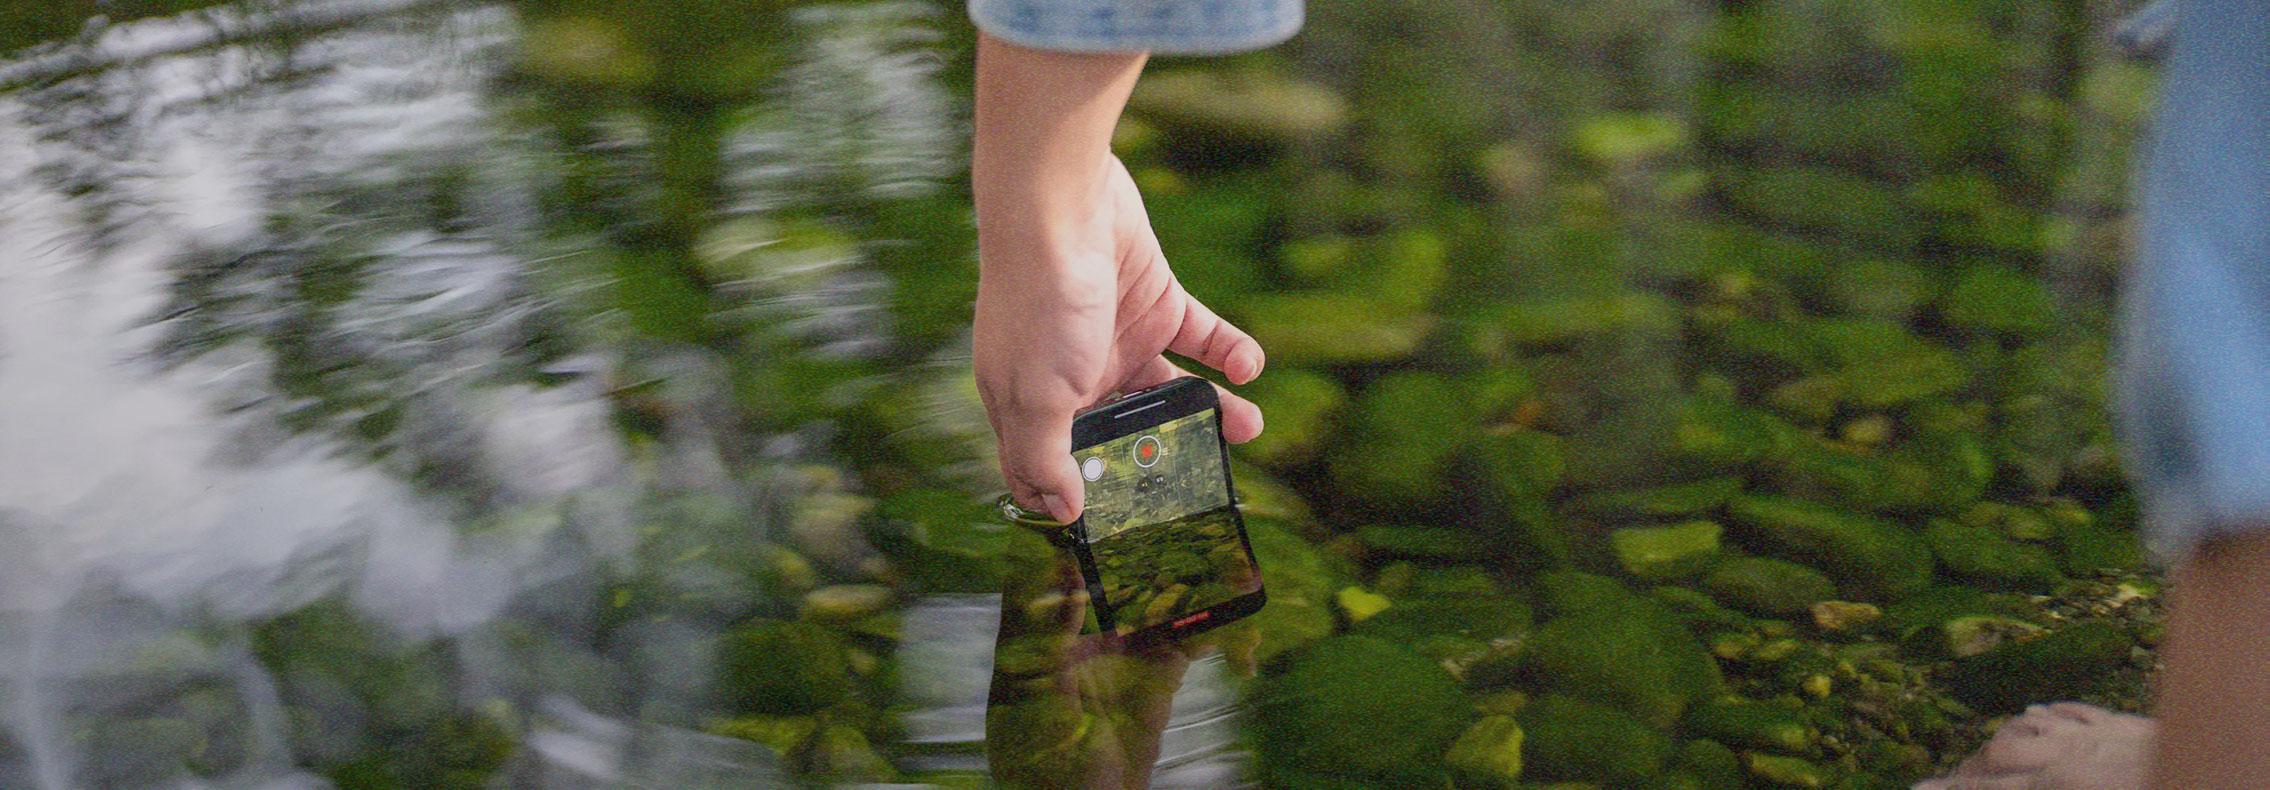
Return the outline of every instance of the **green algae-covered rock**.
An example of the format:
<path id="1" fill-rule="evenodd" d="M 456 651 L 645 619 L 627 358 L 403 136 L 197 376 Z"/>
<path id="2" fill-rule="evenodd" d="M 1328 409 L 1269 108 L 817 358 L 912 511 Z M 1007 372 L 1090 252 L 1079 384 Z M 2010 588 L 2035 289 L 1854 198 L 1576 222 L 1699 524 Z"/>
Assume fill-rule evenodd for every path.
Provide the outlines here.
<path id="1" fill-rule="evenodd" d="M 2138 567 L 2143 561 L 2141 545 L 2134 534 L 2091 522 L 2066 524 L 2059 528 L 2057 543 L 2063 567 L 2067 572 L 2076 575 L 2084 575 L 2108 571 L 2125 571 Z"/>
<path id="2" fill-rule="evenodd" d="M 1617 530 L 1610 534 L 1610 542 L 1619 563 L 1627 573 L 1639 580 L 1653 582 L 1671 581 L 1691 578 L 1705 570 L 1720 555 L 1720 539 L 1724 527 L 1709 521 L 1692 521 L 1679 524 L 1656 527 L 1631 527 Z"/>
<path id="3" fill-rule="evenodd" d="M 1185 128 L 1198 133 L 1266 143 L 1286 143 L 1332 133 L 1346 124 L 1350 115 L 1347 101 L 1331 88 L 1276 70 L 1250 67 L 1236 70 L 1183 68 L 1147 76 L 1128 99 L 1129 109 L 1164 126 Z"/>
<path id="4" fill-rule="evenodd" d="M 1745 769 L 1738 755 L 1726 745 L 1705 738 L 1682 742 L 1672 757 L 1671 766 L 1697 778 L 1702 790 L 1746 790 Z"/>
<path id="5" fill-rule="evenodd" d="M 1837 374 L 1843 387 L 1842 397 L 1848 402 L 1870 409 L 1896 406 L 1950 393 L 1971 383 L 1973 374 L 1954 351 L 1920 336 L 1897 322 L 1874 319 L 1822 319 L 1809 324 L 1806 331 L 1842 366 Z"/>
<path id="6" fill-rule="evenodd" d="M 2131 633 L 2107 622 L 2082 623 L 2035 638 L 2007 642 L 1974 657 L 1960 661 L 1940 674 L 1937 680 L 1952 696 L 1982 713 L 1992 715 L 2014 713 L 2033 703 L 2075 698 L 2102 688 L 2126 661 L 2136 641 Z"/>
<path id="7" fill-rule="evenodd" d="M 1256 660 L 1266 660 L 1290 648 L 1330 635 L 1335 627 L 1332 605 L 1334 593 L 1346 583 L 1347 574 L 1305 540 L 1274 519 L 1248 517 L 1245 521 L 1268 599 L 1267 604 L 1250 618 L 1260 633 L 1260 643 L 1256 650 Z"/>
<path id="8" fill-rule="evenodd" d="M 1476 721 L 1452 743 L 1445 760 L 1461 787 L 1517 789 L 1522 772 L 1522 748 L 1524 733 L 1516 717 L 1505 715 L 1490 715 Z"/>
<path id="9" fill-rule="evenodd" d="M 1986 527 L 1972 526 L 1946 519 L 1934 519 L 1925 533 L 1941 565 L 1952 575 L 1986 584 L 2042 592 L 2065 580 L 2057 562 L 2046 547 L 2012 540 Z"/>
<path id="10" fill-rule="evenodd" d="M 1565 613 L 1535 629 L 1511 665 L 1487 662 L 1474 668 L 1471 677 L 1483 686 L 1517 677 L 1536 687 L 1616 707 L 1655 727 L 1669 727 L 1690 703 L 1718 693 L 1723 683 L 1717 664 L 1703 646 L 1665 606 L 1606 579 L 1611 588 L 1585 582 L 1601 578 L 1572 573 L 1555 573 L 1557 585 L 1540 580 L 1551 608 Z"/>
<path id="11" fill-rule="evenodd" d="M 1752 776 L 1774 786 L 1814 789 L 1828 787 L 1835 779 L 1835 773 L 1832 769 L 1801 758 L 1747 751 L 1743 756 L 1745 764 Z"/>
<path id="12" fill-rule="evenodd" d="M 1691 398 L 1682 407 L 1669 444 L 1675 454 L 1705 468 L 1721 471 L 1780 456 L 1799 433 L 1794 427 L 1766 413 L 1713 398 Z"/>
<path id="13" fill-rule="evenodd" d="M 722 636 L 718 650 L 722 689 L 736 712 L 766 715 L 794 715 L 811 713 L 836 704 L 850 691 L 852 683 L 842 643 L 834 632 L 812 623 L 766 620 L 739 627 Z"/>
<path id="14" fill-rule="evenodd" d="M 1526 776 L 1544 780 L 1589 780 L 1615 784 L 1641 781 L 1660 772 L 1673 750 L 1671 738 L 1615 708 L 1561 695 L 1546 695 L 1531 702 L 1518 717 L 1524 735 L 1523 756 Z"/>
<path id="15" fill-rule="evenodd" d="M 1258 750 L 1265 765 L 1302 771 L 1404 781 L 1438 775 L 1446 747 L 1466 724 L 1467 699 L 1455 680 L 1434 661 L 1383 640 L 1362 636 L 1340 636 L 1321 640 L 1283 655 L 1272 672 L 1259 681 L 1253 697 L 1254 729 Z"/>
<path id="16" fill-rule="evenodd" d="M 1010 525 L 1002 521 L 996 509 L 964 493 L 944 488 L 927 487 L 904 489 L 880 500 L 880 516 L 866 532 L 867 539 L 930 592 L 988 592 L 1000 590 L 1004 547 Z"/>
<path id="17" fill-rule="evenodd" d="M 1499 308 L 1478 342 L 1489 350 L 1515 346 L 1562 343 L 1586 336 L 1612 332 L 1669 331 L 1677 326 L 1677 312 L 1670 303 L 1654 295 L 1634 292 L 1599 296 L 1568 296 L 1506 304 Z"/>
<path id="18" fill-rule="evenodd" d="M 1955 328 L 1986 332 L 2035 333 L 2051 327 L 2055 321 L 2055 303 L 2040 278 L 2027 276 L 2005 265 L 1983 265 L 1971 269 L 1959 276 L 1939 305 L 1940 315 L 1947 325 Z"/>
<path id="19" fill-rule="evenodd" d="M 1637 594 L 1623 583 L 1611 577 L 1571 570 L 1557 570 L 1537 574 L 1532 581 L 1545 615 L 1557 618 L 1598 610 L 1621 612 L 1637 606 Z"/>
<path id="20" fill-rule="evenodd" d="M 1354 531 L 1355 539 L 1371 554 L 1388 557 L 1404 557 L 1435 560 L 1472 560 L 1496 553 L 1496 547 L 1481 535 L 1457 529 L 1433 527 L 1378 525 L 1361 527 Z"/>
<path id="21" fill-rule="evenodd" d="M 1560 483 L 1566 473 L 1566 463 L 1562 440 L 1558 436 L 1534 429 L 1514 428 L 1494 431 L 1474 438 L 1465 451 L 1475 462 L 1483 477 L 1503 495 L 1511 497 L 1535 497 L 1547 495 Z"/>
<path id="22" fill-rule="evenodd" d="M 1355 407 L 1354 441 L 1328 456 L 1334 479 L 1346 493 L 1372 502 L 1400 502 L 1434 500 L 1445 493 L 1446 464 L 1476 431 L 1466 393 L 1447 377 L 1432 373 L 1398 373 L 1374 381 L 1358 397 Z"/>
<path id="23" fill-rule="evenodd" d="M 1259 406 L 1266 416 L 1267 428 L 1261 435 L 1238 447 L 1240 454 L 1264 465 L 1278 467 L 1308 461 L 1331 436 L 1331 419 L 1346 401 L 1346 394 L 1332 379 L 1299 367 L 1272 368 L 1269 373 L 1240 388 L 1239 393 Z"/>
<path id="24" fill-rule="evenodd" d="M 1577 501 L 1577 508 L 1581 511 L 1611 516 L 1672 517 L 1699 514 L 1721 507 L 1729 498 L 1743 489 L 1745 479 L 1734 476 L 1718 476 L 1686 483 L 1635 489 L 1622 489 L 1588 495 Z"/>
<path id="25" fill-rule="evenodd" d="M 1896 599 L 1921 589 L 1931 581 L 1932 559 L 1924 539 L 1893 522 L 1812 502 L 1780 497 L 1744 495 L 1729 499 L 1728 511 L 1733 520 L 1767 543 L 1810 560 L 1850 590 L 1878 599 Z"/>
<path id="26" fill-rule="evenodd" d="M 1419 598 L 1395 600 L 1391 606 L 1355 624 L 1349 632 L 1389 640 L 1436 658 L 1445 658 L 1472 653 L 1485 648 L 1493 641 L 1519 636 L 1530 629 L 1532 617 L 1529 605 L 1514 599 L 1465 597 L 1461 598 Z"/>
<path id="27" fill-rule="evenodd" d="M 1804 565 L 1771 558 L 1736 558 L 1720 564 L 1701 580 L 1701 588 L 1725 605 L 1766 617 L 1789 618 L 1808 613 L 1814 604 L 1836 597 L 1836 586 L 1828 577 Z"/>
<path id="28" fill-rule="evenodd" d="M 1434 319 L 1422 310 L 1385 305 L 1369 294 L 1325 292 L 1256 294 L 1240 301 L 1238 325 L 1250 332 L 1268 351 L 1270 363 L 1277 366 L 1388 362 L 1414 354 L 1433 326 Z"/>
<path id="29" fill-rule="evenodd" d="M 1737 173 L 1720 173 L 1727 198 L 1736 206 L 1782 224 L 1898 246 L 1914 243 L 1920 234 L 1920 223 L 1897 190 L 1887 185 L 1847 173 L 1821 168 L 1787 167 L 1748 167 Z"/>
<path id="30" fill-rule="evenodd" d="M 1775 750 L 1780 752 L 1801 754 L 1809 752 L 1820 743 L 1821 733 L 1806 721 L 1801 710 L 1745 700 L 1720 700 L 1697 705 L 1687 713 L 1684 722 L 1692 733 L 1734 747 Z"/>

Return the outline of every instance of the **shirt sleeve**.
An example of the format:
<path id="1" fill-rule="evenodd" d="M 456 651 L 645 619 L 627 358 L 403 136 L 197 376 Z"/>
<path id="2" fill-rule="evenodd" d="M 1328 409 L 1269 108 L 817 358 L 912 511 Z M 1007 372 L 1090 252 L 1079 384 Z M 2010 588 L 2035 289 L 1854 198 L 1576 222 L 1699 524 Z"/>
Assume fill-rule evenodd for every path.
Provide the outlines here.
<path id="1" fill-rule="evenodd" d="M 1022 46 L 1065 51 L 1095 52 L 1147 50 L 1163 54 L 1218 54 L 1256 50 L 1284 41 L 1298 31 L 1303 22 L 1303 0 L 969 0 L 969 14 L 979 28 L 994 36 Z"/>

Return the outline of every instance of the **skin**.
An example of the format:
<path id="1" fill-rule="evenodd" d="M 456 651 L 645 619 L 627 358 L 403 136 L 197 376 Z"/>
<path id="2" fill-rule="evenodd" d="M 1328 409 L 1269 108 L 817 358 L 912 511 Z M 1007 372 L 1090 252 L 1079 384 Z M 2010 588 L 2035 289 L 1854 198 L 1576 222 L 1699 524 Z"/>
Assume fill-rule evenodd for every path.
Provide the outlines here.
<path id="1" fill-rule="evenodd" d="M 1253 380 L 1265 364 L 1261 346 L 1190 295 L 1172 275 L 1131 177 L 1109 150 L 1110 135 L 1147 57 L 1146 53 L 1073 53 L 1028 49 L 981 34 L 978 47 L 972 184 L 979 225 L 980 279 L 973 326 L 976 380 L 999 444 L 1001 471 L 1017 504 L 1070 523 L 1084 507 L 1084 486 L 1071 456 L 1070 429 L 1074 413 L 1112 397 L 1186 374 L 1162 355 L 1168 350 L 1221 372 L 1234 384 Z M 1225 438 L 1234 443 L 1250 440 L 1263 428 L 1260 411 L 1250 401 L 1221 391 Z"/>
<path id="2" fill-rule="evenodd" d="M 2270 531 L 2256 531 L 2207 543 L 2176 574 L 2171 592 L 2167 639 L 2161 650 L 2164 662 L 2155 714 L 2160 723 L 2159 738 L 2152 762 L 2152 787 L 2174 790 L 2237 790 L 2262 787 L 2270 773 L 2270 684 L 2270 664 L 2263 659 L 2270 646 Z"/>

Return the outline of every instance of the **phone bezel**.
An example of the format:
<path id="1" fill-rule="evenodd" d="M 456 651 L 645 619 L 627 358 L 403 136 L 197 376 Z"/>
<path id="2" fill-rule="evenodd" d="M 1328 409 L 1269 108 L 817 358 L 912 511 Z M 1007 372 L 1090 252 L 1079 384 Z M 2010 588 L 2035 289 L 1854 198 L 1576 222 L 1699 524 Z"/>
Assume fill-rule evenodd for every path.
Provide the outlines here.
<path id="1" fill-rule="evenodd" d="M 1222 421 L 1218 397 L 1209 381 L 1195 377 L 1180 377 L 1077 414 L 1073 426 L 1073 453 L 1213 408 L 1217 438 L 1221 437 Z M 1267 600 L 1265 585 L 1251 592 L 1168 622 L 1135 631 L 1125 636 L 1128 645 L 1137 646 L 1183 638 L 1233 622 L 1260 610 Z M 1099 628 L 1108 635 L 1116 630 L 1112 609 L 1104 594 L 1083 518 L 1075 522 L 1075 550 L 1090 591 L 1091 605 Z M 1256 568 L 1260 567 L 1242 516 L 1233 504 L 1230 513 L 1240 545 Z M 1234 504 L 1236 500 L 1226 440 L 1219 440 L 1224 490 Z"/>

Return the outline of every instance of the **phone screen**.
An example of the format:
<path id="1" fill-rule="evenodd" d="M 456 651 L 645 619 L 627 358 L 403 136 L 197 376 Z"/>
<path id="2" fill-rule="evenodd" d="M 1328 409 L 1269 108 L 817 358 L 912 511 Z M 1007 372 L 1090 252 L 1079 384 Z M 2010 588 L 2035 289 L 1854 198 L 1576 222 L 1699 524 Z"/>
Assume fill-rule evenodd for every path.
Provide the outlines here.
<path id="1" fill-rule="evenodd" d="M 1258 591 L 1262 583 L 1243 540 L 1229 488 L 1216 410 L 1206 409 L 1075 451 L 1074 456 L 1087 483 L 1087 501 L 1082 520 L 1112 628 L 1123 635 L 1192 618 L 1216 606 Z"/>

